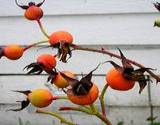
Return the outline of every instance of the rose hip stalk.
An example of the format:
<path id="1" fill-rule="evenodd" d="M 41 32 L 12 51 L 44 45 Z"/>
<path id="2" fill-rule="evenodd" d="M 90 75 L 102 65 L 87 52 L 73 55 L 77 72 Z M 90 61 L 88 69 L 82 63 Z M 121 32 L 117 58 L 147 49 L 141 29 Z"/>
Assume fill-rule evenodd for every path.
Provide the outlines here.
<path id="1" fill-rule="evenodd" d="M 44 29 L 40 20 L 43 16 L 43 10 L 39 7 L 46 1 L 44 0 L 40 3 L 36 4 L 34 3 L 36 2 L 29 2 L 28 5 L 19 5 L 17 1 L 18 0 L 15 0 L 15 1 L 17 5 L 18 6 L 23 9 L 25 10 L 24 17 L 29 20 L 33 21 L 37 21 L 38 24 L 43 34 L 48 38 L 49 38 L 49 36 Z"/>

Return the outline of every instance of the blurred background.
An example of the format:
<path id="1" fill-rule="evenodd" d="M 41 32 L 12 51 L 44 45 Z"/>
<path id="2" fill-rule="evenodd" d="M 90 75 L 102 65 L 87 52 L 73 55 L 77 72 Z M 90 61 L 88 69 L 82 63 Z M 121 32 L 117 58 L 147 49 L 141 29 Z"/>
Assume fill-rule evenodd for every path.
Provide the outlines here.
<path id="1" fill-rule="evenodd" d="M 46 0 L 42 7 L 44 11 L 44 16 L 41 20 L 46 30 L 49 34 L 59 30 L 65 30 L 71 33 L 74 37 L 74 43 L 86 47 L 95 48 L 99 49 L 103 48 L 118 54 L 117 47 L 119 47 L 127 57 L 151 68 L 158 69 L 155 71 L 158 75 L 160 72 L 160 60 L 159 56 L 160 50 L 160 29 L 156 27 L 153 27 L 155 19 L 160 18 L 159 12 L 154 8 L 152 0 L 124 0 L 122 1 L 114 0 Z M 18 93 L 15 93 L 10 90 L 23 90 L 41 88 L 46 88 L 46 82 L 47 76 L 44 74 L 37 76 L 27 75 L 23 68 L 32 62 L 35 62 L 37 56 L 43 53 L 51 53 L 55 54 L 56 50 L 49 48 L 40 49 L 41 46 L 30 49 L 28 52 L 26 52 L 22 58 L 16 61 L 11 61 L 5 58 L 5 57 L 0 60 L 0 125 L 18 125 L 18 118 L 21 118 L 24 122 L 28 120 L 33 125 L 60 125 L 59 121 L 49 116 L 41 115 L 35 113 L 35 109 L 32 105 L 20 112 L 6 112 L 7 109 L 21 106 L 15 101 L 24 99 L 24 96 Z M 138 93 L 139 88 L 137 83 L 131 91 L 121 92 L 109 88 L 106 94 L 106 98 L 107 114 L 113 124 L 114 125 L 123 120 L 124 125 L 150 125 L 146 120 L 150 115 L 150 104 L 153 105 L 154 116 L 158 116 L 157 122 L 160 118 L 160 101 L 159 97 L 160 85 L 152 84 L 146 87 L 141 94 Z M 41 32 L 36 21 L 29 21 L 23 17 L 24 11 L 18 7 L 16 5 L 14 0 L 0 0 L 1 3 L 0 8 L 0 46 L 2 46 L 15 43 L 23 45 L 28 45 L 37 41 L 45 40 L 45 36 Z M 65 64 L 58 61 L 58 69 L 63 70 L 68 70 L 76 72 L 77 74 L 86 74 L 96 67 L 98 63 L 112 59 L 111 57 L 104 55 L 95 53 L 78 51 L 74 51 L 71 59 Z M 102 125 L 104 124 L 95 117 L 94 117 L 75 112 L 64 112 L 63 115 L 81 125 Z M 93 81 L 98 85 L 101 90 L 105 83 L 105 76 L 107 71 L 111 66 L 110 64 L 106 64 L 95 70 L 93 77 Z M 50 106 L 45 109 L 52 111 L 56 111 L 58 106 L 71 105 L 67 102 L 60 101 L 54 102 Z M 52 87 L 53 93 L 57 95 L 63 93 Z M 19 4 L 27 4 L 30 0 L 19 0 Z M 120 61 L 113 58 L 119 65 Z M 39 0 L 34 0 L 36 2 L 42 2 Z M 99 105 L 98 101 L 96 104 Z"/>

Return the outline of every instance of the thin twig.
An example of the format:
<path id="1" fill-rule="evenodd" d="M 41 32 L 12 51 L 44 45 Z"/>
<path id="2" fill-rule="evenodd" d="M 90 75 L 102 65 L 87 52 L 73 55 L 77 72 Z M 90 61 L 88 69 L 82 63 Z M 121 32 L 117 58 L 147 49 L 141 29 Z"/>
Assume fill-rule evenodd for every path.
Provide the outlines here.
<path id="1" fill-rule="evenodd" d="M 47 40 L 42 40 L 44 41 L 39 41 L 29 45 L 24 48 L 24 52 L 25 51 L 31 48 L 41 44 L 46 43 L 49 41 Z"/>
<path id="2" fill-rule="evenodd" d="M 105 105 L 104 96 L 108 87 L 108 84 L 104 84 L 106 85 L 104 86 L 100 95 L 99 98 L 101 106 L 102 112 L 103 115 L 106 116 L 106 110 Z"/>
<path id="3" fill-rule="evenodd" d="M 39 26 L 41 31 L 44 35 L 45 36 L 48 38 L 49 38 L 49 36 L 45 30 L 40 20 L 37 20 L 37 22 Z"/>

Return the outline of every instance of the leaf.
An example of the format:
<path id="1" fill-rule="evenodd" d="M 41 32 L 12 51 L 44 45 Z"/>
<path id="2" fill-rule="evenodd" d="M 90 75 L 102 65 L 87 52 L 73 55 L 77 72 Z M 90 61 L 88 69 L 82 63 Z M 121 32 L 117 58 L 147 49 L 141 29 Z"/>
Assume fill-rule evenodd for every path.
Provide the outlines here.
<path id="1" fill-rule="evenodd" d="M 31 125 L 31 122 L 30 121 L 26 121 L 25 125 Z"/>
<path id="2" fill-rule="evenodd" d="M 23 125 L 23 122 L 21 118 L 19 117 L 18 119 L 19 125 Z"/>
<path id="3" fill-rule="evenodd" d="M 150 125 L 160 125 L 160 122 L 156 122 L 152 124 Z"/>
<path id="4" fill-rule="evenodd" d="M 125 122 L 121 121 L 116 124 L 118 125 L 124 125 L 124 123 Z"/>
<path id="5" fill-rule="evenodd" d="M 30 121 L 26 121 L 24 124 L 22 120 L 19 116 L 18 121 L 19 121 L 19 125 L 31 125 Z"/>
<path id="6" fill-rule="evenodd" d="M 151 116 L 146 119 L 148 121 L 155 121 L 158 117 L 157 116 L 153 117 Z"/>

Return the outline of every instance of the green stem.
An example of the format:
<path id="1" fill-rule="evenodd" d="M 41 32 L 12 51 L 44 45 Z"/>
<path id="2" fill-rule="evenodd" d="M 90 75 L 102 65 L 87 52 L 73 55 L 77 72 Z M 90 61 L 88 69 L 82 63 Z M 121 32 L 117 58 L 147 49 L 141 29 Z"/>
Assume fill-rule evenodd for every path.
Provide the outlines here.
<path id="1" fill-rule="evenodd" d="M 35 112 L 40 113 L 50 115 L 59 119 L 61 123 L 64 123 L 70 125 L 78 125 L 74 123 L 72 123 L 72 122 L 67 120 L 62 116 L 60 114 L 53 112 L 51 112 L 40 110 L 39 109 Z"/>
<path id="2" fill-rule="evenodd" d="M 33 47 L 41 44 L 46 43 L 49 41 L 47 40 L 43 40 L 45 41 L 40 41 L 32 44 L 25 47 L 24 50 L 25 51 Z"/>
<path id="3" fill-rule="evenodd" d="M 106 112 L 105 105 L 104 96 L 108 87 L 108 83 L 107 85 L 106 83 L 102 90 L 101 95 L 99 97 L 100 103 L 101 105 L 102 113 L 105 117 L 106 116 Z"/>
<path id="4" fill-rule="evenodd" d="M 107 124 L 105 125 L 112 125 L 112 123 L 108 120 L 110 119 L 106 119 L 108 118 L 103 116 L 105 115 L 103 115 L 98 112 L 95 114 L 95 115 L 105 123 Z"/>
<path id="5" fill-rule="evenodd" d="M 59 110 L 62 111 L 69 111 L 70 110 L 83 112 L 91 115 L 92 113 L 93 112 L 85 108 L 73 107 L 60 107 Z"/>
<path id="6" fill-rule="evenodd" d="M 90 108 L 94 115 L 95 114 L 98 112 L 98 111 L 95 105 L 93 103 L 92 105 L 91 103 Z"/>
<path id="7" fill-rule="evenodd" d="M 49 36 L 45 30 L 40 20 L 37 20 L 37 22 L 39 26 L 41 31 L 44 35 L 45 36 L 48 38 L 49 38 Z"/>
<path id="8" fill-rule="evenodd" d="M 107 117 L 104 116 L 97 111 L 97 112 L 90 111 L 86 109 L 77 107 L 62 107 L 58 110 L 62 111 L 66 111 L 70 110 L 73 111 L 77 111 L 85 113 L 90 115 L 94 115 L 98 117 L 100 119 L 107 125 L 112 125 L 110 121 L 109 121 Z M 94 105 L 90 106 L 93 108 L 92 106 Z"/>
<path id="9" fill-rule="evenodd" d="M 57 100 L 62 99 L 68 100 L 68 97 L 66 96 L 55 96 L 54 95 L 53 100 Z"/>

